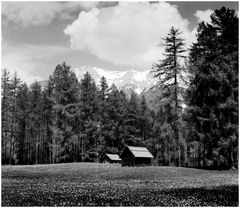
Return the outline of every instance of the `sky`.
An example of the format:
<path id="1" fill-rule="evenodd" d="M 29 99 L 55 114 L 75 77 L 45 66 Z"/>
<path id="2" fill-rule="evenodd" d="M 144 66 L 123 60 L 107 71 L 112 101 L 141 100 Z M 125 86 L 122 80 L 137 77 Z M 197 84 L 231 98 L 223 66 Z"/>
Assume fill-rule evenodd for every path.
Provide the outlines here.
<path id="1" fill-rule="evenodd" d="M 2 68 L 6 68 L 12 73 L 16 72 L 21 79 L 29 84 L 35 81 L 47 80 L 49 76 L 54 70 L 56 66 L 64 61 L 73 68 L 78 68 L 81 66 L 88 65 L 103 68 L 110 70 L 124 70 L 133 69 L 141 71 L 146 70 L 151 70 L 152 64 L 162 58 L 164 49 L 161 45 L 162 39 L 166 37 L 171 27 L 177 28 L 182 32 L 181 36 L 185 41 L 186 48 L 189 48 L 196 39 L 196 27 L 200 21 L 210 22 L 210 16 L 214 10 L 225 6 L 231 9 L 238 11 L 238 1 L 232 2 L 228 1 L 200 2 L 195 1 L 191 2 L 170 1 L 164 2 L 148 2 L 144 1 L 138 2 L 133 1 L 129 2 L 124 1 L 116 2 L 92 2 L 94 1 L 80 2 L 44 2 L 11 2 L 7 1 L 2 3 Z"/>

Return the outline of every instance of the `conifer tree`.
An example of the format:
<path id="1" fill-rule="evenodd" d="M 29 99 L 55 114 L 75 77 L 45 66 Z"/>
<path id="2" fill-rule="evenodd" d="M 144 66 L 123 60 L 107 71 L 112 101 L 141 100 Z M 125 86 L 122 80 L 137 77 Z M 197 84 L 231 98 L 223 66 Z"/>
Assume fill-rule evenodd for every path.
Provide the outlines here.
<path id="1" fill-rule="evenodd" d="M 191 70 L 194 76 L 188 91 L 189 99 L 190 124 L 194 127 L 192 132 L 195 142 L 198 142 L 200 147 L 198 154 L 204 166 L 208 166 L 223 167 L 227 168 L 236 167 L 238 162 L 237 158 L 238 136 L 238 48 L 238 18 L 233 10 L 223 7 L 219 10 L 216 10 L 211 16 L 211 23 L 207 24 L 203 22 L 198 27 L 197 43 L 192 46 L 190 57 L 191 65 Z"/>
<path id="2" fill-rule="evenodd" d="M 16 118 L 17 114 L 17 95 L 20 85 L 21 81 L 16 72 L 15 72 L 13 76 L 10 80 L 10 131 L 9 154 L 9 164 L 14 164 L 17 162 L 16 159 L 16 154 L 17 148 L 16 143 L 18 128 L 18 123 Z"/>
<path id="3" fill-rule="evenodd" d="M 141 98 L 140 103 L 140 118 L 139 116 L 140 123 L 140 127 L 141 133 L 140 133 L 143 140 L 144 141 L 151 138 L 152 128 L 152 119 L 150 113 L 150 111 L 147 105 L 146 100 L 144 94 Z"/>
<path id="4" fill-rule="evenodd" d="M 139 99 L 136 93 L 134 92 L 133 92 L 130 97 L 130 99 L 127 105 L 127 107 L 125 117 L 125 142 L 129 145 L 139 145 L 143 143 L 143 139 L 141 134 L 140 125 L 140 113 L 141 115 L 140 103 Z"/>
<path id="5" fill-rule="evenodd" d="M 1 104 L 2 110 L 1 114 L 2 128 L 2 133 L 1 131 L 2 139 L 2 164 L 7 163 L 8 163 L 8 152 L 10 137 L 10 133 L 11 113 L 11 97 L 10 78 L 10 73 L 5 69 L 6 68 L 2 69 L 1 90 L 2 88 L 1 97 Z"/>
<path id="6" fill-rule="evenodd" d="M 42 121 L 43 123 L 42 114 L 42 87 L 40 83 L 36 81 L 30 86 L 29 99 L 29 112 L 30 110 L 28 121 L 28 128 L 29 134 L 28 141 L 30 145 L 30 150 L 31 152 L 30 157 L 31 163 L 38 164 L 40 163 L 41 145 L 41 141 Z"/>
<path id="7" fill-rule="evenodd" d="M 123 146 L 124 140 L 124 135 L 125 125 L 124 118 L 126 111 L 126 107 L 127 101 L 124 93 L 119 91 L 115 85 L 114 84 L 110 87 L 108 95 L 106 102 L 107 101 L 106 113 L 107 119 L 105 127 L 104 136 L 105 141 L 106 145 L 106 151 L 109 153 L 116 153 L 120 151 Z M 112 148 L 107 148 L 110 147 Z"/>
<path id="8" fill-rule="evenodd" d="M 44 163 L 53 163 L 52 158 L 53 160 L 52 153 L 52 133 L 51 128 L 53 121 L 54 117 L 53 110 L 53 103 L 54 105 L 52 98 L 52 86 L 51 77 L 50 77 L 45 88 L 44 87 L 42 94 L 43 112 L 43 120 L 44 138 Z"/>
<path id="9" fill-rule="evenodd" d="M 90 158 L 88 153 L 93 154 L 95 154 L 94 150 L 90 148 L 95 144 L 95 147 L 98 142 L 97 140 L 98 138 L 98 134 L 96 134 L 96 132 L 98 124 L 98 112 L 97 93 L 97 89 L 94 81 L 89 73 L 87 72 L 81 81 L 80 86 L 80 112 L 81 126 L 80 124 L 81 149 L 82 161 L 88 159 L 86 158 Z"/>
<path id="10" fill-rule="evenodd" d="M 107 97 L 108 87 L 107 81 L 105 77 L 103 76 L 100 81 L 100 85 L 99 96 L 101 101 L 105 101 Z"/>
<path id="11" fill-rule="evenodd" d="M 54 114 L 54 120 L 51 128 L 53 134 L 52 138 L 53 160 L 56 162 L 63 162 L 72 161 L 70 149 L 72 148 L 72 139 L 79 136 L 79 128 L 76 124 L 79 117 L 79 84 L 75 74 L 71 71 L 69 66 L 65 62 L 62 64 L 57 66 L 51 78 L 52 86 L 53 89 L 52 96 Z"/>
<path id="12" fill-rule="evenodd" d="M 27 162 L 27 156 L 26 152 L 28 151 L 26 143 L 27 145 L 28 131 L 27 133 L 28 125 L 28 119 L 30 110 L 29 101 L 29 91 L 28 87 L 25 83 L 20 86 L 17 96 L 17 116 L 18 128 L 17 141 L 18 151 L 17 156 L 19 165 L 20 164 L 26 164 Z"/>
<path id="13" fill-rule="evenodd" d="M 157 87 L 163 90 L 163 97 L 161 98 L 161 102 L 170 103 L 174 109 L 172 113 L 174 116 L 173 123 L 173 127 L 175 138 L 177 145 L 176 151 L 178 154 L 178 160 L 176 161 L 176 165 L 180 165 L 180 123 L 181 116 L 180 116 L 183 100 L 182 100 L 184 93 L 184 89 L 182 85 L 186 83 L 185 75 L 185 71 L 180 62 L 182 58 L 185 58 L 184 53 L 185 52 L 183 40 L 180 36 L 179 30 L 172 27 L 168 35 L 164 40 L 165 53 L 164 54 L 165 58 L 154 64 L 153 69 L 154 77 L 159 79 L 159 83 L 158 81 Z"/>

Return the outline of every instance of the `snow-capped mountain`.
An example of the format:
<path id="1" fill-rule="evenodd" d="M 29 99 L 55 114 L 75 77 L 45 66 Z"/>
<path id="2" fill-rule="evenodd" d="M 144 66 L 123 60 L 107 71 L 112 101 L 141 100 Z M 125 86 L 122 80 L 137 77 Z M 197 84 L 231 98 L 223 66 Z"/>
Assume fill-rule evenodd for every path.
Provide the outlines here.
<path id="1" fill-rule="evenodd" d="M 133 69 L 126 71 L 114 71 L 95 67 L 89 66 L 80 66 L 82 67 L 73 69 L 78 79 L 81 80 L 86 72 L 88 71 L 91 75 L 97 84 L 99 84 L 99 81 L 103 75 L 106 79 L 109 87 L 113 84 L 115 84 L 118 88 L 123 90 L 126 92 L 134 91 L 138 94 L 148 89 L 152 86 L 153 82 L 153 78 L 151 73 L 149 72 L 151 71 L 137 71 Z"/>

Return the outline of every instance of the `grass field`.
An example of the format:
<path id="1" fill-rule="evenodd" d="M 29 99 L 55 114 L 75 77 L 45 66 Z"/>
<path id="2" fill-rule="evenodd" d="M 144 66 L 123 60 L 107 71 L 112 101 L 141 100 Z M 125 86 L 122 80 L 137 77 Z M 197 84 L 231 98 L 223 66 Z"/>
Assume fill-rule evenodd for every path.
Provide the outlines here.
<path id="1" fill-rule="evenodd" d="M 43 165 L 23 166 L 2 166 L 2 206 L 238 206 L 238 171 L 213 171 L 173 167 L 122 167 L 118 165 L 113 165 L 86 163 L 71 163 L 69 164 Z"/>

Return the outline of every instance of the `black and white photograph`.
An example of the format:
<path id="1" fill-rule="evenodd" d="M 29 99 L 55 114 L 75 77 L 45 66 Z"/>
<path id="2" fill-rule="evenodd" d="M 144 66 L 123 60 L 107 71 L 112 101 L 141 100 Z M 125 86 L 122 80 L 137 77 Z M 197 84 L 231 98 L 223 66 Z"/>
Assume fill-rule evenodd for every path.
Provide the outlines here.
<path id="1" fill-rule="evenodd" d="M 35 1 L 1 1 L 1 207 L 8 207 L 239 207 L 239 202 L 239 147 L 239 1 Z"/>

